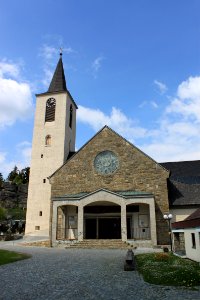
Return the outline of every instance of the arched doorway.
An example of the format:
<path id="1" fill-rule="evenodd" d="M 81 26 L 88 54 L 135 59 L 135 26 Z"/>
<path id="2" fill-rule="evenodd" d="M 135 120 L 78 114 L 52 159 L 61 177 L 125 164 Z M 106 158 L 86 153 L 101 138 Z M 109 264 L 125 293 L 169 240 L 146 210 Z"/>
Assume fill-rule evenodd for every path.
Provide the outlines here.
<path id="1" fill-rule="evenodd" d="M 84 238 L 87 239 L 121 239 L 121 206 L 109 201 L 99 201 L 97 202 L 93 202 L 89 204 L 84 207 Z"/>
<path id="2" fill-rule="evenodd" d="M 127 226 L 127 239 L 142 240 L 146 240 L 151 239 L 150 228 L 150 215 L 149 206 L 148 204 L 140 203 L 133 203 L 135 204 L 130 204 L 126 206 Z"/>
<path id="3" fill-rule="evenodd" d="M 78 238 L 78 207 L 74 205 L 64 205 L 58 207 L 57 216 L 57 239 L 60 240 L 74 240 Z"/>

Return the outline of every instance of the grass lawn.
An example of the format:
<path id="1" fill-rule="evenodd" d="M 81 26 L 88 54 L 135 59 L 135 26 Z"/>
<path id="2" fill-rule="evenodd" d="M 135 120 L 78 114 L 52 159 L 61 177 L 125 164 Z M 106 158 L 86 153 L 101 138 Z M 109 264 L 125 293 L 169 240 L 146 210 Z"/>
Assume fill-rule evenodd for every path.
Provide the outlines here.
<path id="1" fill-rule="evenodd" d="M 5 250 L 1 250 L 0 248 L 0 265 L 1 265 L 14 262 L 20 260 L 26 259 L 31 257 L 30 255 L 19 253 Z"/>
<path id="2" fill-rule="evenodd" d="M 191 287 L 200 285 L 200 265 L 196 262 L 191 261 L 187 259 L 183 259 L 176 256 L 170 253 L 154 253 L 152 254 L 142 254 L 135 256 L 138 270 L 142 275 L 144 280 L 150 283 L 159 285 L 178 286 L 182 286 Z"/>

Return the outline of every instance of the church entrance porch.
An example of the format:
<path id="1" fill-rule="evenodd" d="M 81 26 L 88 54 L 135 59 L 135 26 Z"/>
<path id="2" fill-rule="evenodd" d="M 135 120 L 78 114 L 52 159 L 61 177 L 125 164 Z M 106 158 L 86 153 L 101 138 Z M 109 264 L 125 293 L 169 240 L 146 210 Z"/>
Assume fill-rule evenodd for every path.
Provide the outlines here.
<path id="1" fill-rule="evenodd" d="M 141 240 L 145 241 L 148 240 L 150 244 L 157 245 L 156 233 L 155 204 L 154 198 L 150 195 L 142 195 L 134 192 L 133 191 L 130 198 L 129 194 L 123 195 L 104 190 L 100 190 L 93 193 L 82 193 L 75 195 L 66 195 L 52 199 L 52 244 L 55 245 L 60 241 L 68 241 L 75 240 L 79 241 L 88 240 L 109 240 L 109 239 L 135 242 Z"/>

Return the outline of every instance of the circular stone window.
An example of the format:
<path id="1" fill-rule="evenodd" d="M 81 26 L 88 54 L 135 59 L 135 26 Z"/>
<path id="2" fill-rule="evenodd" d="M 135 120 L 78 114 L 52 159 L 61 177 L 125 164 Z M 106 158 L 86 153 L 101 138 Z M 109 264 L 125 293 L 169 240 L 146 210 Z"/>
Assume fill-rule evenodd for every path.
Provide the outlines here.
<path id="1" fill-rule="evenodd" d="M 100 153 L 99 153 L 96 157 L 94 161 L 94 166 L 96 171 L 101 174 L 108 175 L 113 173 L 118 169 L 119 165 L 119 161 L 116 155 L 111 151 L 104 151 Z"/>

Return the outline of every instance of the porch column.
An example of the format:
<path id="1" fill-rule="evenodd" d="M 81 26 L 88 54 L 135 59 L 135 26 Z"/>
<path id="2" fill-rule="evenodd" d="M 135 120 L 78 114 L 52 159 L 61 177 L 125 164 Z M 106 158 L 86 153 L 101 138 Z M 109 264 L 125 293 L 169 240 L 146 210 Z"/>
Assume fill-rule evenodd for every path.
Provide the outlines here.
<path id="1" fill-rule="evenodd" d="M 157 239 L 156 224 L 155 208 L 155 200 L 153 199 L 149 205 L 150 213 L 150 222 L 151 238 L 152 243 L 155 247 L 157 244 Z"/>
<path id="2" fill-rule="evenodd" d="M 79 202 L 78 209 L 78 241 L 82 241 L 83 239 L 83 205 L 80 203 Z"/>
<path id="3" fill-rule="evenodd" d="M 57 209 L 58 209 L 57 205 L 53 202 L 53 209 L 52 224 L 52 245 L 53 247 L 56 243 L 56 239 L 57 225 Z"/>
<path id="4" fill-rule="evenodd" d="M 121 205 L 121 235 L 122 241 L 127 241 L 127 228 L 126 213 L 126 205 L 127 204 L 123 203 Z"/>

